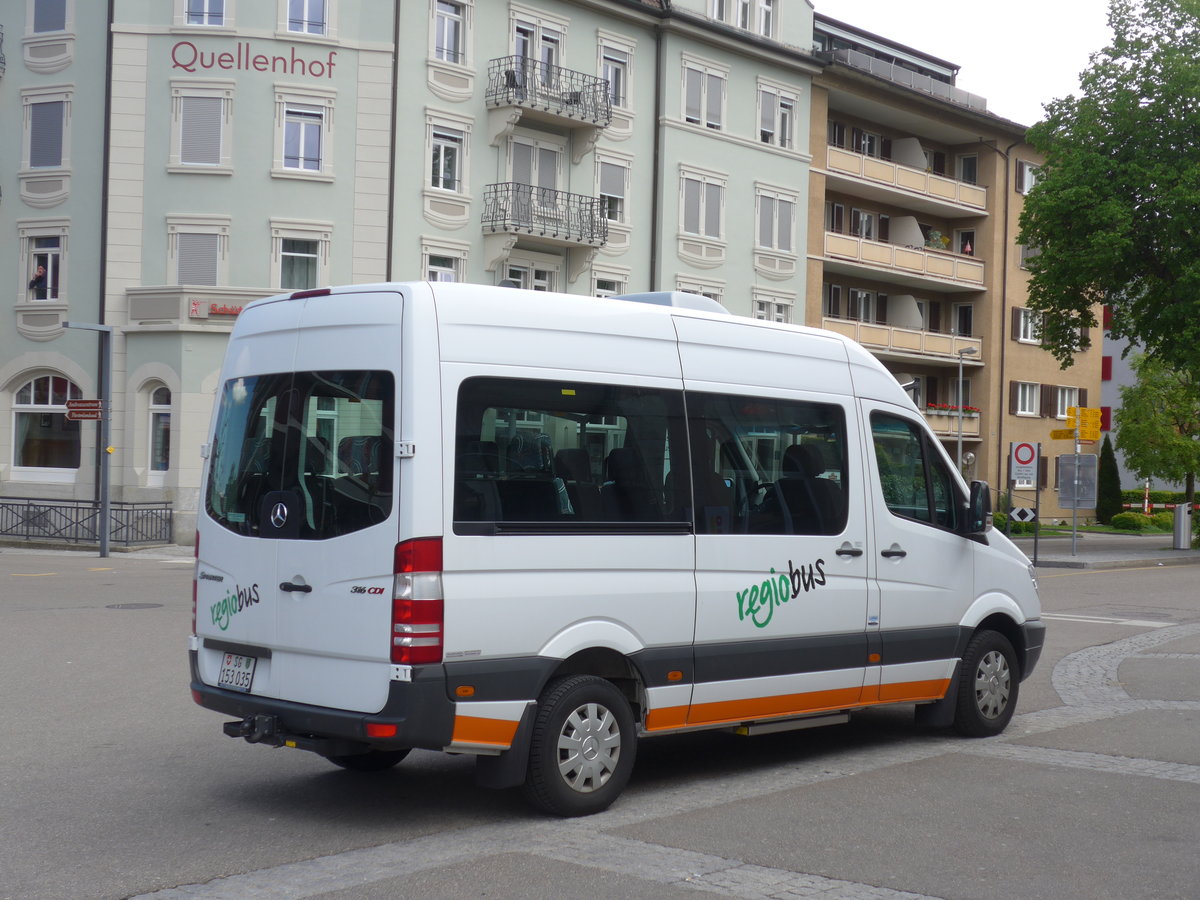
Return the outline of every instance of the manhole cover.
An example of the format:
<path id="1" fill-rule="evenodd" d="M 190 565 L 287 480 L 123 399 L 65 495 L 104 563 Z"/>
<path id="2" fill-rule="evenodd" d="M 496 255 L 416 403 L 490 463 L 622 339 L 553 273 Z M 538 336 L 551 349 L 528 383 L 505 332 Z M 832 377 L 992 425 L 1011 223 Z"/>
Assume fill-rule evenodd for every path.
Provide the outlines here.
<path id="1" fill-rule="evenodd" d="M 140 609 L 161 608 L 164 604 L 156 603 L 123 603 L 108 605 L 104 608 L 113 609 L 118 609 L 127 610 Z"/>

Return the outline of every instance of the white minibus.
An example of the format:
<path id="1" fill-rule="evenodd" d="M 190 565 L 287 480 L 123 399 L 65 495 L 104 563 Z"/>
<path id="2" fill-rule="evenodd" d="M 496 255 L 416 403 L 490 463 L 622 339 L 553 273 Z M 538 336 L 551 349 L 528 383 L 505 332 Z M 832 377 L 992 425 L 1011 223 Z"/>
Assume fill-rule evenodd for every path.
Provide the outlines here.
<path id="1" fill-rule="evenodd" d="M 705 298 L 669 293 L 603 299 L 475 285 L 415 282 L 301 291 L 250 303 L 237 319 L 223 364 L 201 487 L 190 658 L 194 702 L 230 716 L 224 733 L 256 743 L 310 750 L 349 770 L 384 771 L 415 748 L 476 755 L 476 780 L 489 787 L 520 787 L 540 809 L 565 817 L 603 811 L 627 785 L 639 739 L 709 728 L 754 734 L 845 721 L 854 711 L 883 704 L 915 704 L 918 720 L 979 737 L 1001 733 L 1042 650 L 1044 632 L 1034 572 L 1025 555 L 991 526 L 988 487 L 980 481 L 967 486 L 895 377 L 856 343 L 828 331 L 736 318 Z"/>

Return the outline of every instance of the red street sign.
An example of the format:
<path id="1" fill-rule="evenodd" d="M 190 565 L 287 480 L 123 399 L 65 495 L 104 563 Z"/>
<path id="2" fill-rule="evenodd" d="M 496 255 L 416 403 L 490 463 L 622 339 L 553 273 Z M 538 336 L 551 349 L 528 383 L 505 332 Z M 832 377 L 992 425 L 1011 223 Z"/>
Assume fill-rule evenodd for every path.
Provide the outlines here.
<path id="1" fill-rule="evenodd" d="M 73 411 L 90 410 L 101 411 L 103 408 L 103 401 L 98 399 L 71 399 L 66 402 L 66 408 Z"/>
<path id="2" fill-rule="evenodd" d="M 67 420 L 75 421 L 88 420 L 100 420 L 104 418 L 104 411 L 99 408 L 86 408 L 82 409 L 69 409 L 65 416 Z"/>

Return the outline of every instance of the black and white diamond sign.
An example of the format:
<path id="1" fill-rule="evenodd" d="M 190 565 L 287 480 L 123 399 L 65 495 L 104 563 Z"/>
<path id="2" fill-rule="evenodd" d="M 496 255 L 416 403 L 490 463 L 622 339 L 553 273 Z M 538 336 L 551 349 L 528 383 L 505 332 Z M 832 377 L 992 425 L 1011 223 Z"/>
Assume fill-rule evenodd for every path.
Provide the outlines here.
<path id="1" fill-rule="evenodd" d="M 1012 519 L 1018 522 L 1031 522 L 1035 520 L 1036 514 L 1034 510 L 1030 508 L 1014 508 L 1011 513 Z"/>

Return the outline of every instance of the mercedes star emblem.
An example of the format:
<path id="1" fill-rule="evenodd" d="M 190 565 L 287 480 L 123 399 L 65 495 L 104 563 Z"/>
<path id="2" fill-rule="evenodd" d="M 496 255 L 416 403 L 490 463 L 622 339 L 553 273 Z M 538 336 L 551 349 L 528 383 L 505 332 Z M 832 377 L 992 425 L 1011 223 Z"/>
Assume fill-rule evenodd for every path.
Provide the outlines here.
<path id="1" fill-rule="evenodd" d="M 271 511 L 270 518 L 271 524 L 278 529 L 283 527 L 286 522 L 288 513 L 287 507 L 281 502 L 275 504 Z"/>

